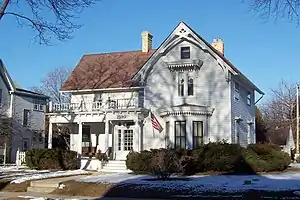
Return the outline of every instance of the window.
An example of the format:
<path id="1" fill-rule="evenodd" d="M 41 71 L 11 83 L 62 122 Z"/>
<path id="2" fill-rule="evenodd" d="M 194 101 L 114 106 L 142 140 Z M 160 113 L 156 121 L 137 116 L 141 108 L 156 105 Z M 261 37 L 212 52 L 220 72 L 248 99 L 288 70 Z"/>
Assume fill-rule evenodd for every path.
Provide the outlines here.
<path id="1" fill-rule="evenodd" d="M 193 148 L 196 148 L 203 144 L 203 122 L 201 121 L 193 121 Z"/>
<path id="2" fill-rule="evenodd" d="M 22 144 L 22 151 L 27 151 L 29 148 L 29 140 L 27 139 L 23 139 Z"/>
<path id="3" fill-rule="evenodd" d="M 165 127 L 165 147 L 168 148 L 169 148 L 170 142 L 169 134 L 170 128 L 170 123 L 168 122 L 166 122 Z"/>
<path id="4" fill-rule="evenodd" d="M 45 102 L 43 100 L 39 100 L 35 99 L 33 101 L 34 107 L 33 105 L 33 110 L 38 111 L 44 111 L 44 106 Z"/>
<path id="5" fill-rule="evenodd" d="M 34 106 L 35 107 L 32 109 L 37 110 L 39 109 L 39 101 L 38 100 L 34 100 L 33 102 Z"/>
<path id="6" fill-rule="evenodd" d="M 235 83 L 235 99 L 238 100 L 239 100 L 240 88 L 240 87 L 238 83 Z"/>
<path id="7" fill-rule="evenodd" d="M 25 127 L 29 125 L 29 118 L 30 110 L 24 109 L 23 114 L 23 126 Z"/>
<path id="8" fill-rule="evenodd" d="M 91 138 L 90 137 L 90 126 L 86 125 L 85 124 L 82 128 L 82 147 L 90 147 Z"/>
<path id="9" fill-rule="evenodd" d="M 193 78 L 192 77 L 188 77 L 188 96 L 193 96 L 194 90 Z"/>
<path id="10" fill-rule="evenodd" d="M 38 139 L 39 143 L 43 143 L 44 140 L 43 133 L 42 131 L 39 131 Z"/>
<path id="11" fill-rule="evenodd" d="M 190 57 L 190 47 L 181 47 L 181 59 L 189 59 Z"/>
<path id="12" fill-rule="evenodd" d="M 178 75 L 178 96 L 184 96 L 184 82 L 185 84 L 184 77 L 184 73 L 180 72 Z"/>
<path id="13" fill-rule="evenodd" d="M 247 105 L 249 105 L 250 107 L 251 103 L 251 93 L 249 91 L 247 94 Z"/>
<path id="14" fill-rule="evenodd" d="M 175 121 L 175 148 L 186 148 L 186 121 Z"/>

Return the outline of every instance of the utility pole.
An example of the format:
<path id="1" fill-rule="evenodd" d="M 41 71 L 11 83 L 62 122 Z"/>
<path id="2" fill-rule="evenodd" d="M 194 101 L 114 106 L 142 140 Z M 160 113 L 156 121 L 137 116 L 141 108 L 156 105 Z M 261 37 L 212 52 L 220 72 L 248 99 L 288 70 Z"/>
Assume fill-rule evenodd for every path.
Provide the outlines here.
<path id="1" fill-rule="evenodd" d="M 296 110 L 297 108 L 296 113 L 296 137 L 297 137 L 296 140 L 296 154 L 298 158 L 299 156 L 299 86 L 297 83 L 296 94 L 296 105 L 297 103 Z"/>

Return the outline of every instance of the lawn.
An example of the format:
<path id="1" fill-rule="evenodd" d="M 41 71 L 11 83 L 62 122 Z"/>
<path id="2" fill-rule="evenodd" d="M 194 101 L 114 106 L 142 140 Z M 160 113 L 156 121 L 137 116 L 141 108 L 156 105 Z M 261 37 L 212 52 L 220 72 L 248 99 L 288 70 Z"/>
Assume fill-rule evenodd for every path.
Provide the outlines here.
<path id="1" fill-rule="evenodd" d="M 262 197 L 268 197 L 272 199 L 274 197 L 286 197 L 295 198 L 294 191 L 300 190 L 300 173 L 288 171 L 283 173 L 271 174 L 247 175 L 198 175 L 187 177 L 177 177 L 171 180 L 164 181 L 155 179 L 154 177 L 145 175 L 119 174 L 110 174 L 98 176 L 90 176 L 73 181 L 65 182 L 63 189 L 58 189 L 53 192 L 53 194 L 62 194 L 75 196 L 80 195 L 98 196 L 121 197 L 157 198 L 200 197 L 202 198 L 207 197 L 219 197 L 232 199 L 233 198 L 244 198 L 258 199 Z"/>

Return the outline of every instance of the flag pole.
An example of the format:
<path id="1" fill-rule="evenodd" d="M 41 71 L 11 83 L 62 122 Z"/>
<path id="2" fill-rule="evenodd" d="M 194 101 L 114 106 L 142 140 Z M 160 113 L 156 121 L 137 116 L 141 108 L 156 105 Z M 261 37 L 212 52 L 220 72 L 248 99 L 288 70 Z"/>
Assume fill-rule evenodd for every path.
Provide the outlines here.
<path id="1" fill-rule="evenodd" d="M 299 86 L 297 83 L 296 92 L 296 105 L 297 103 L 296 108 L 296 153 L 298 158 L 299 154 Z"/>

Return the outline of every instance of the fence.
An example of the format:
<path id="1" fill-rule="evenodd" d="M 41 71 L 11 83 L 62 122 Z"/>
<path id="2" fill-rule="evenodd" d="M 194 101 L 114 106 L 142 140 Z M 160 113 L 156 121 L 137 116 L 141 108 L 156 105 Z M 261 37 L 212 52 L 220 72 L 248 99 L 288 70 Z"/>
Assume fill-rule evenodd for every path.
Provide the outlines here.
<path id="1" fill-rule="evenodd" d="M 25 152 L 21 151 L 18 150 L 16 154 L 16 165 L 19 166 L 25 163 Z"/>

